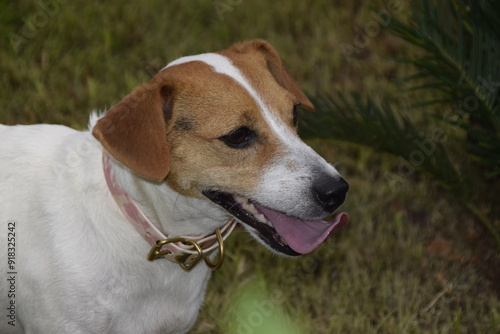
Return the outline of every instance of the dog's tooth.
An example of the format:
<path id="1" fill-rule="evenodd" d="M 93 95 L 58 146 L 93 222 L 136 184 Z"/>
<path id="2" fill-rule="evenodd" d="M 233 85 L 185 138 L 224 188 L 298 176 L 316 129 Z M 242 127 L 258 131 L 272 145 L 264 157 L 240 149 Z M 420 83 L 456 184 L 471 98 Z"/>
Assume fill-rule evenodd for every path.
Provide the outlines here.
<path id="1" fill-rule="evenodd" d="M 237 203 L 245 210 L 251 213 L 256 216 L 260 214 L 260 213 L 256 208 L 248 199 L 235 195 L 234 198 Z"/>
<path id="2" fill-rule="evenodd" d="M 246 203 L 248 203 L 248 200 L 244 198 L 237 195 L 234 195 L 234 198 L 237 203 L 243 205 Z"/>
<path id="3" fill-rule="evenodd" d="M 266 218 L 263 214 L 257 214 L 256 217 L 260 222 L 265 223 L 267 224 L 268 222 Z"/>
<path id="4" fill-rule="evenodd" d="M 261 214 L 260 213 L 253 204 L 250 204 L 250 207 L 248 211 L 255 215 Z"/>
<path id="5" fill-rule="evenodd" d="M 255 209 L 255 207 L 251 204 L 248 202 L 244 202 L 246 203 L 241 203 L 244 210 L 248 211 L 252 213 L 254 213 Z"/>

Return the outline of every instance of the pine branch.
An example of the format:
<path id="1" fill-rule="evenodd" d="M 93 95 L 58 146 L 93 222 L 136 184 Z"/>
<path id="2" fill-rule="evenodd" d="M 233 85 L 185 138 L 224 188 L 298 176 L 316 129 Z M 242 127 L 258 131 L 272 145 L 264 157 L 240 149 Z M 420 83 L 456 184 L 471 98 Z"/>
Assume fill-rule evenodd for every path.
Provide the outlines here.
<path id="1" fill-rule="evenodd" d="M 496 154 L 500 149 L 500 33 L 498 19 L 492 13 L 500 14 L 500 3 L 486 0 L 454 0 L 450 1 L 436 0 L 421 0 L 413 6 L 413 25 L 406 25 L 394 20 L 390 26 L 393 33 L 403 39 L 427 51 L 428 55 L 422 57 L 397 59 L 400 61 L 414 64 L 420 72 L 401 80 L 407 82 L 416 80 L 431 79 L 409 89 L 429 89 L 442 92 L 444 101 L 454 101 L 454 108 L 468 116 L 460 118 L 466 124 L 458 124 L 468 132 L 469 142 L 467 146 L 474 160 L 487 167 L 485 174 L 489 177 L 500 176 L 498 172 L 500 161 Z M 432 101 L 425 101 L 423 105 L 429 105 Z M 446 121 L 450 120 L 442 117 Z"/>

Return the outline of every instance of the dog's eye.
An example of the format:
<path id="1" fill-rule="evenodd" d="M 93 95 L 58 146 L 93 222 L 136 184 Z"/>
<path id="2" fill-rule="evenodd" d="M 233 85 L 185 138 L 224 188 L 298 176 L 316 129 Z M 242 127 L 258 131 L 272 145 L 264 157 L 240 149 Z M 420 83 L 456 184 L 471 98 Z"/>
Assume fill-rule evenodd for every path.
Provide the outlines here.
<path id="1" fill-rule="evenodd" d="M 251 145 L 256 138 L 256 134 L 252 130 L 247 127 L 240 127 L 228 134 L 219 138 L 222 141 L 228 146 L 232 148 L 239 148 L 237 149 L 245 148 Z"/>
<path id="2" fill-rule="evenodd" d="M 298 124 L 298 107 L 301 105 L 297 103 L 295 105 L 294 103 L 293 110 L 293 125 L 295 128 Z"/>

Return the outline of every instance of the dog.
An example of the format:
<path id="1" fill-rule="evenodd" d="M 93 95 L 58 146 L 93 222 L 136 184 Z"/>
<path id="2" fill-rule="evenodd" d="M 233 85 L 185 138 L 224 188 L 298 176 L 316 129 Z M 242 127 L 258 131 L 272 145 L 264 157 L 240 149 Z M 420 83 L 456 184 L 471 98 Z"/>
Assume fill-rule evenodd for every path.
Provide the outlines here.
<path id="1" fill-rule="evenodd" d="M 91 113 L 88 131 L 78 131 L 59 125 L 0 126 L 0 213 L 2 254 L 0 268 L 0 298 L 4 315 L 0 327 L 0 333 L 121 333 L 186 333 L 195 322 L 211 272 L 221 266 L 225 255 L 224 241 L 237 224 L 241 225 L 259 242 L 276 254 L 295 256 L 312 252 L 334 230 L 348 222 L 347 213 L 338 213 L 330 223 L 322 219 L 333 214 L 345 199 L 349 186 L 335 169 L 297 136 L 298 107 L 313 110 L 313 105 L 292 78 L 275 49 L 263 39 L 238 43 L 223 51 L 183 57 L 170 63 L 148 82 L 140 86 L 103 114 Z"/>

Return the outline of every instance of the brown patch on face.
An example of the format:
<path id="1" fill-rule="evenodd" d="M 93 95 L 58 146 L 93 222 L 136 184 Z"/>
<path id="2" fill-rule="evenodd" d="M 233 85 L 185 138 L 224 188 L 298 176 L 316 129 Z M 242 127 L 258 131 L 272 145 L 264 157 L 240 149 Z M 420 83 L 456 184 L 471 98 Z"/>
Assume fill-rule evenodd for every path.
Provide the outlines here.
<path id="1" fill-rule="evenodd" d="M 174 124 L 174 129 L 178 131 L 194 131 L 195 129 L 196 124 L 195 120 L 189 117 L 181 117 L 175 121 Z"/>
<path id="2" fill-rule="evenodd" d="M 218 189 L 244 195 L 249 193 L 258 185 L 264 167 L 276 152 L 278 144 L 270 134 L 268 126 L 254 100 L 242 86 L 238 84 L 229 76 L 214 72 L 210 66 L 201 62 L 191 62 L 174 66 L 165 70 L 177 82 L 178 87 L 174 102 L 172 125 L 167 130 L 167 140 L 171 159 L 170 172 L 166 180 L 171 187 L 183 195 L 201 197 L 201 190 Z M 255 141 L 248 147 L 240 149 L 229 147 L 220 139 L 243 126 L 255 133 Z M 193 71 L 197 75 L 186 75 Z"/>

